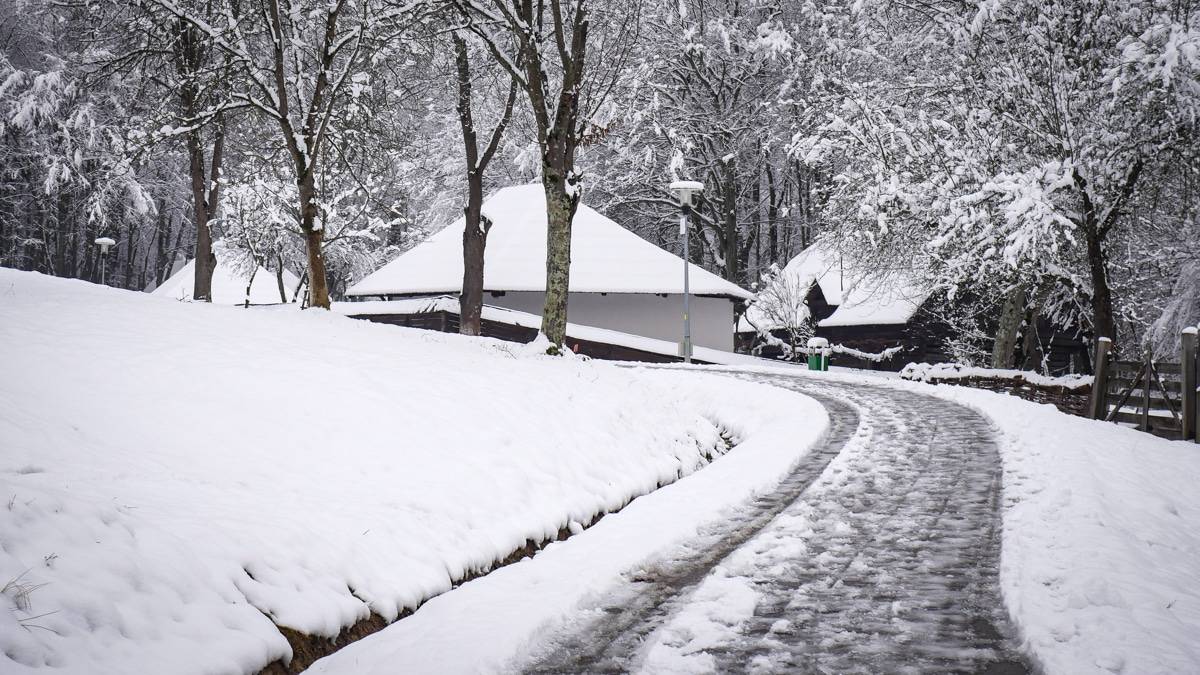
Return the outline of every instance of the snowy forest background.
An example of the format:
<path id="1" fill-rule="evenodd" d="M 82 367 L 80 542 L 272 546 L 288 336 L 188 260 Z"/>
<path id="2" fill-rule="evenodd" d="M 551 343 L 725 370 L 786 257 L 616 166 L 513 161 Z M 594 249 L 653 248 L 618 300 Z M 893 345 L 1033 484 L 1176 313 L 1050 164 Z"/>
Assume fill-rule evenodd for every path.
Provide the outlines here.
<path id="1" fill-rule="evenodd" d="M 936 291 L 960 359 L 987 361 L 1001 316 L 1045 320 L 1074 335 L 1112 335 L 1121 346 L 1148 341 L 1172 350 L 1180 327 L 1200 322 L 1200 2 L 1189 0 L 681 0 L 672 3 L 629 0 L 551 0 L 539 36 L 567 60 L 574 38 L 587 42 L 573 102 L 579 106 L 574 168 L 585 202 L 669 251 L 682 252 L 668 181 L 687 177 L 707 184 L 691 248 L 695 262 L 750 289 L 819 237 L 877 273 L 919 278 Z M 106 274 L 108 284 L 141 291 L 161 282 L 211 232 L 218 256 L 306 275 L 306 237 L 317 231 L 332 296 L 462 213 L 466 192 L 461 75 L 468 74 L 470 108 L 484 144 L 500 119 L 508 120 L 482 182 L 491 187 L 537 180 L 543 170 L 537 116 L 527 96 L 517 94 L 505 41 L 505 11 L 533 3 L 520 0 L 0 0 L 0 265 L 99 281 L 98 235 L 118 240 Z M 274 63 L 287 63 L 286 90 L 272 88 Z M 281 121 L 314 122 L 307 137 Z M 550 64 L 547 77 L 561 84 L 564 73 Z"/>

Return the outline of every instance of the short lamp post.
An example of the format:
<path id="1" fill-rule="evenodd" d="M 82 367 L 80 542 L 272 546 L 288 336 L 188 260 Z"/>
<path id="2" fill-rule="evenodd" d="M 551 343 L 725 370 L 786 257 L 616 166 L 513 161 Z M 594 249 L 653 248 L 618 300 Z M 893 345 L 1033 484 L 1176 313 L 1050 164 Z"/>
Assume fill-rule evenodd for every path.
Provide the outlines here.
<path id="1" fill-rule="evenodd" d="M 110 248 L 116 244 L 114 239 L 107 237 L 100 237 L 93 242 L 101 248 L 101 285 L 105 285 L 106 265 L 107 256 Z"/>
<path id="2" fill-rule="evenodd" d="M 703 190 L 703 184 L 696 181 L 675 181 L 669 184 L 670 191 L 675 195 L 681 205 L 680 226 L 680 235 L 683 241 L 684 272 L 683 277 L 684 286 L 683 291 L 683 318 L 684 328 L 682 348 L 682 354 L 685 363 L 691 363 L 692 353 L 692 342 L 690 318 L 690 297 L 689 274 L 690 257 L 689 242 L 689 220 L 694 203 Z"/>

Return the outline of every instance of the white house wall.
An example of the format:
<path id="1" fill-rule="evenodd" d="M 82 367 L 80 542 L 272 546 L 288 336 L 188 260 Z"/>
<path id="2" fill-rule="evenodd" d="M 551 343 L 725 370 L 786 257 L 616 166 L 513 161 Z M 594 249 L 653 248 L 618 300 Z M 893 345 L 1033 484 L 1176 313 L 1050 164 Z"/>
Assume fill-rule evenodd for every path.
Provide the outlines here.
<path id="1" fill-rule="evenodd" d="M 568 322 L 676 342 L 682 341 L 682 323 L 683 297 L 679 294 L 668 295 L 621 293 L 570 293 L 568 308 Z M 731 352 L 734 347 L 734 303 L 731 299 L 693 296 L 691 302 L 693 344 Z M 544 293 L 511 291 L 498 296 L 485 291 L 484 303 L 541 316 L 544 306 Z"/>

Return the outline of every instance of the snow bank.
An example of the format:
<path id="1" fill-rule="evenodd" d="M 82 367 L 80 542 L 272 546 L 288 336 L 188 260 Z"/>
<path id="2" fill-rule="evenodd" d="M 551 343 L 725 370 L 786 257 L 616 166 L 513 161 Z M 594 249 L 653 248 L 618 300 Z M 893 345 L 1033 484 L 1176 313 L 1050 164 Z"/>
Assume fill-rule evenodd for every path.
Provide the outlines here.
<path id="1" fill-rule="evenodd" d="M 743 495 L 800 451 L 814 431 L 798 430 L 791 413 L 813 414 L 813 402 L 795 395 L 714 378 L 677 379 L 678 374 L 622 369 L 601 362 L 540 357 L 518 345 L 372 324 L 322 312 L 190 304 L 0 268 L 0 587 L 0 672 L 15 673 L 252 672 L 291 652 L 273 622 L 327 637 L 374 612 L 390 619 L 521 547 L 554 535 L 700 468 L 728 434 L 747 445 L 713 465 L 744 467 L 726 487 L 697 472 L 700 483 L 674 511 L 709 514 L 730 495 Z M 776 458 L 762 445 L 773 434 L 791 439 L 789 458 Z M 665 533 L 638 532 L 633 537 L 658 541 L 688 529 L 690 516 Z"/>
<path id="2" fill-rule="evenodd" d="M 1086 387 L 1093 382 L 1092 376 L 1074 374 L 1052 377 L 1029 371 L 984 368 L 945 363 L 938 364 L 916 363 L 908 363 L 900 372 L 900 378 L 920 382 L 933 382 L 958 379 L 985 378 L 1018 382 L 1025 382 L 1033 385 L 1047 387 L 1064 387 L 1068 389 L 1075 389 Z"/>
<path id="3" fill-rule="evenodd" d="M 817 402 L 796 393 L 692 371 L 644 368 L 638 374 L 653 372 L 675 383 L 675 392 L 694 400 L 710 385 L 727 392 L 720 409 L 743 424 L 734 430 L 742 440 L 739 446 L 700 472 L 639 499 L 568 541 L 553 544 L 534 557 L 501 569 L 431 600 L 409 617 L 314 664 L 309 672 L 369 675 L 503 672 L 538 642 L 544 631 L 556 627 L 608 590 L 621 576 L 695 535 L 702 525 L 723 517 L 727 510 L 776 485 L 826 430 L 829 419 Z"/>
<path id="4" fill-rule="evenodd" d="M 981 410 L 997 423 L 1003 434 L 1005 512 L 1001 577 L 1006 604 L 1019 626 L 1028 649 L 1048 673 L 1137 673 L 1142 675 L 1195 672 L 1200 665 L 1200 445 L 1165 440 L 1117 425 L 1065 415 L 1050 407 L 984 391 L 942 386 L 935 393 Z"/>

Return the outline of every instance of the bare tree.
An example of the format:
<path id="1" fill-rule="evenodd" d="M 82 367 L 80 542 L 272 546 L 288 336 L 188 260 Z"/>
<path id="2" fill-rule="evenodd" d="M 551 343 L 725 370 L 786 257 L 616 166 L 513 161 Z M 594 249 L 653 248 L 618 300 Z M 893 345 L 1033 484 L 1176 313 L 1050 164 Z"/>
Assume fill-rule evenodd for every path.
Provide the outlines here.
<path id="1" fill-rule="evenodd" d="M 486 168 L 495 155 L 512 114 L 518 89 L 516 78 L 511 80 L 500 118 L 489 135 L 486 147 L 480 151 L 472 100 L 472 71 L 467 42 L 461 34 L 454 33 L 452 37 L 455 49 L 458 92 L 456 107 L 462 132 L 467 170 L 467 203 L 464 209 L 465 223 L 463 238 L 464 270 L 462 292 L 460 296 L 460 333 L 467 335 L 479 335 L 481 331 L 481 320 L 486 240 L 492 223 L 482 213 L 484 183 L 483 179 Z"/>
<path id="2" fill-rule="evenodd" d="M 211 282 L 218 261 L 213 252 L 213 240 L 210 221 L 214 218 L 218 203 L 225 137 L 225 120 L 220 101 L 206 101 L 206 97 L 214 96 L 212 90 L 228 80 L 228 71 L 223 72 L 210 63 L 211 49 L 195 26 L 177 17 L 171 24 L 175 27 L 171 51 L 178 76 L 176 87 L 180 103 L 180 126 L 183 131 L 187 151 L 193 212 L 196 233 L 193 300 L 211 302 Z M 205 129 L 207 125 L 210 149 L 207 160 L 205 154 Z"/>
<path id="3" fill-rule="evenodd" d="M 469 30 L 480 37 L 497 62 L 507 70 L 529 101 L 541 155 L 542 182 L 546 200 L 547 220 L 546 292 L 541 331 L 551 341 L 550 353 L 559 353 L 565 336 L 568 303 L 572 221 L 580 200 L 582 177 L 576 168 L 576 154 L 592 133 L 603 133 L 592 119 L 612 89 L 629 51 L 620 47 L 636 35 L 637 6 L 626 4 L 618 9 L 612 2 L 604 24 L 608 31 L 604 36 L 590 36 L 590 0 L 551 0 L 545 2 L 530 0 L 454 0 Z M 604 69 L 594 66 L 604 61 Z"/>
<path id="4" fill-rule="evenodd" d="M 394 6 L 382 0 L 315 2 L 304 0 L 260 0 L 244 5 L 232 2 L 223 7 L 221 23 L 211 23 L 171 0 L 153 0 L 159 6 L 196 29 L 214 48 L 220 49 L 230 66 L 244 78 L 244 87 L 233 93 L 232 100 L 241 106 L 259 112 L 277 125 L 277 140 L 289 157 L 297 190 L 299 222 L 306 244 L 311 307 L 329 308 L 330 300 L 323 246 L 325 234 L 320 217 L 320 196 L 316 180 L 327 156 L 321 150 L 342 127 L 353 122 L 344 107 L 344 94 L 354 77 L 366 74 L 370 62 L 383 56 L 389 45 L 400 43 L 393 38 L 421 4 Z"/>

